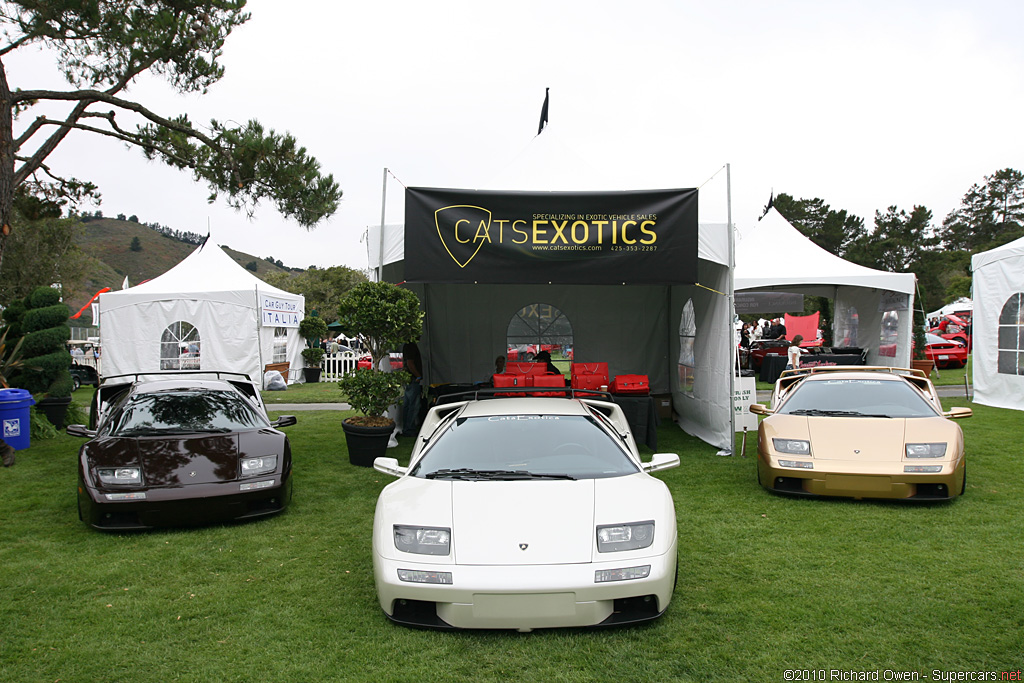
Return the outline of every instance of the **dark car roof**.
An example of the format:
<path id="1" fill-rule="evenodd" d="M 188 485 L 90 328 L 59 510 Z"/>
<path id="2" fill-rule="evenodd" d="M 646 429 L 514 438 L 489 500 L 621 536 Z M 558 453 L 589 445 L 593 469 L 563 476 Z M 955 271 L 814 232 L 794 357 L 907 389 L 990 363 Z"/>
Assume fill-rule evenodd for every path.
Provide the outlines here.
<path id="1" fill-rule="evenodd" d="M 151 381 L 140 381 L 134 384 L 133 393 L 139 394 L 175 390 L 192 390 L 225 391 L 236 392 L 235 387 L 228 382 L 220 380 L 202 379 L 162 379 Z"/>

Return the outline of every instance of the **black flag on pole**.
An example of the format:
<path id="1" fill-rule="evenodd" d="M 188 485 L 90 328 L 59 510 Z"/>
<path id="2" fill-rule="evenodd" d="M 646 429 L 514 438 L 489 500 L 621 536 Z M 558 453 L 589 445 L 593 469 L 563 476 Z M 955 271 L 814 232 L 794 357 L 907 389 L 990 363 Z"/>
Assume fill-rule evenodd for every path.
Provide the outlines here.
<path id="1" fill-rule="evenodd" d="M 541 133 L 548 122 L 549 94 L 549 88 L 546 88 L 545 98 L 542 107 L 538 131 L 538 135 Z"/>
<path id="2" fill-rule="evenodd" d="M 758 218 L 758 222 L 765 217 L 771 208 L 772 209 L 774 206 L 774 193 L 772 188 L 771 194 L 769 200 L 767 204 L 764 208 L 762 215 Z"/>

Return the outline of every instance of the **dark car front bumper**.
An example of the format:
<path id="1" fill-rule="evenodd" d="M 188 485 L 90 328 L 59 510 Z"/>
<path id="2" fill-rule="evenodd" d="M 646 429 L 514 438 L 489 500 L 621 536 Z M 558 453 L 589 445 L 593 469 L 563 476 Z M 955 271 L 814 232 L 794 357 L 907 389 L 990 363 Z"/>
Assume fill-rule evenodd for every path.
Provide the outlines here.
<path id="1" fill-rule="evenodd" d="M 242 484 L 266 481 L 269 477 L 256 477 L 252 482 L 242 481 L 202 484 L 170 488 L 145 489 L 146 500 L 107 500 L 107 494 L 120 492 L 107 489 L 100 491 L 80 481 L 78 488 L 79 517 L 86 523 L 100 530 L 136 530 L 160 527 L 194 526 L 222 522 L 240 521 L 279 513 L 289 504 L 292 493 L 290 472 L 283 476 L 274 474 L 272 486 L 246 491 L 239 490 Z"/>

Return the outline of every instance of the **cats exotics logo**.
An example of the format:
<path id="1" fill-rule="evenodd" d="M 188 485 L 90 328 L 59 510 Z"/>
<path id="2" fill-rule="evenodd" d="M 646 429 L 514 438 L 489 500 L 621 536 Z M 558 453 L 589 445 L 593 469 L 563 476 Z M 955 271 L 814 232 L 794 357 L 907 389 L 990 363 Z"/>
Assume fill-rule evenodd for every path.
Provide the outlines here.
<path id="1" fill-rule="evenodd" d="M 484 243 L 490 241 L 490 228 L 492 217 L 492 212 L 481 207 L 466 205 L 455 205 L 440 208 L 435 213 L 435 222 L 440 240 L 451 257 L 461 268 L 465 268 L 481 249 Z"/>
<path id="2" fill-rule="evenodd" d="M 534 213 L 527 218 L 494 218 L 491 210 L 477 205 L 448 205 L 436 210 L 434 214 L 438 236 L 447 252 L 460 268 L 465 268 L 487 243 L 520 253 L 527 252 L 560 260 L 579 257 L 586 258 L 585 253 L 606 252 L 652 252 L 658 250 L 657 215 L 653 213 L 639 214 L 567 213 Z"/>

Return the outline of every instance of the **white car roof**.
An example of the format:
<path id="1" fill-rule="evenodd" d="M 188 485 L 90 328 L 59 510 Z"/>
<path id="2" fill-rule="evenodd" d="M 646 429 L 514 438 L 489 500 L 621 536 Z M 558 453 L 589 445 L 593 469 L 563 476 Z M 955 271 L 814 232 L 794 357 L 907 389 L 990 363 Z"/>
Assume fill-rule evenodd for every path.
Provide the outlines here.
<path id="1" fill-rule="evenodd" d="M 588 415 L 581 401 L 563 398 L 529 397 L 513 397 L 511 398 L 498 398 L 468 402 L 461 416 L 468 417 L 526 414 Z"/>

